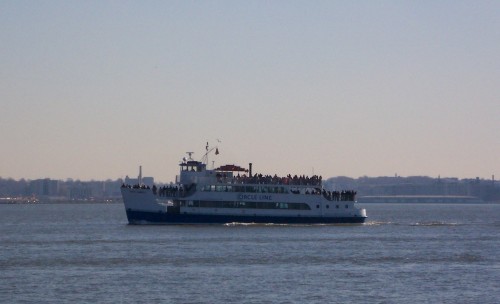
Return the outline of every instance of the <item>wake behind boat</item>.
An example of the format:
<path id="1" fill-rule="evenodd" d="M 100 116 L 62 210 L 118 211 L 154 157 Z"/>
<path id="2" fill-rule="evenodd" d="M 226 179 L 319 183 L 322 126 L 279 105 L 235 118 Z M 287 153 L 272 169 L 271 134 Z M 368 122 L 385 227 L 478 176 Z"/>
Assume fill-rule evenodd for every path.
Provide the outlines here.
<path id="1" fill-rule="evenodd" d="M 322 177 L 292 176 L 281 177 L 252 173 L 252 162 L 247 169 L 236 165 L 226 165 L 213 169 L 207 169 L 208 155 L 215 149 L 215 154 L 218 155 L 218 148 L 208 149 L 208 142 L 207 151 L 201 161 L 192 160 L 192 152 L 187 152 L 189 157 L 182 160 L 180 164 L 180 173 L 176 178 L 176 182 L 166 186 L 147 185 L 143 182 L 141 169 L 135 185 L 122 184 L 121 191 L 129 224 L 204 224 L 237 222 L 242 223 L 310 224 L 351 223 L 363 223 L 367 217 L 365 209 L 360 209 L 355 206 L 355 191 L 328 191 L 322 187 Z"/>

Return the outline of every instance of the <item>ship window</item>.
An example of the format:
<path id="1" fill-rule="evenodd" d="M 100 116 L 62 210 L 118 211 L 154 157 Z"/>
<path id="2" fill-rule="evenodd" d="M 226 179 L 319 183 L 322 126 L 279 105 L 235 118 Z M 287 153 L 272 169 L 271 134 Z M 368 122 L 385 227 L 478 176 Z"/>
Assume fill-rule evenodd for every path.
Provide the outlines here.
<path id="1" fill-rule="evenodd" d="M 234 202 L 223 202 L 222 208 L 234 208 Z"/>
<path id="2" fill-rule="evenodd" d="M 253 208 L 253 209 L 257 208 L 257 203 L 255 202 L 246 202 L 246 207 L 249 208 Z"/>
<path id="3" fill-rule="evenodd" d="M 224 204 L 224 202 L 220 201 L 195 201 L 195 207 L 197 202 L 199 205 L 199 207 L 206 208 L 223 208 Z"/>
<path id="4" fill-rule="evenodd" d="M 187 204 L 188 207 L 200 207 L 200 201 L 188 201 Z"/>
<path id="5" fill-rule="evenodd" d="M 255 188 L 256 187 L 250 186 L 246 186 L 246 192 L 252 192 L 250 193 L 257 192 Z"/>
<path id="6" fill-rule="evenodd" d="M 310 210 L 309 204 L 303 203 L 291 203 L 269 202 L 257 202 L 229 201 L 188 201 L 187 205 L 190 207 L 215 208 L 234 208 L 257 209 L 277 209 L 306 210 Z"/>
<path id="7" fill-rule="evenodd" d="M 269 204 L 265 202 L 256 202 L 256 208 L 259 209 L 269 209 Z"/>

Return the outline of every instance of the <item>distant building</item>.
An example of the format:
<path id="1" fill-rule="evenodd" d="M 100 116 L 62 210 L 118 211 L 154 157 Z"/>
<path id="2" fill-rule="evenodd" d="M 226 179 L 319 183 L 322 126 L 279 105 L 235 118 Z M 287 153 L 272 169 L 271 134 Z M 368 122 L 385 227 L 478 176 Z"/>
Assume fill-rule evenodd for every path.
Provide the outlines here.
<path id="1" fill-rule="evenodd" d="M 48 178 L 44 179 L 40 179 L 34 180 L 30 182 L 29 187 L 31 194 L 38 196 L 58 196 L 59 194 L 59 181 L 57 180 L 52 180 Z"/>
<path id="2" fill-rule="evenodd" d="M 391 195 L 389 196 L 364 196 L 358 197 L 358 202 L 361 203 L 421 203 L 444 204 L 473 204 L 484 203 L 482 200 L 476 197 L 467 196 L 445 195 Z"/>
<path id="3" fill-rule="evenodd" d="M 77 200 L 83 199 L 87 199 L 93 197 L 91 189 L 86 185 L 74 185 L 74 186 L 70 188 L 70 199 Z"/>

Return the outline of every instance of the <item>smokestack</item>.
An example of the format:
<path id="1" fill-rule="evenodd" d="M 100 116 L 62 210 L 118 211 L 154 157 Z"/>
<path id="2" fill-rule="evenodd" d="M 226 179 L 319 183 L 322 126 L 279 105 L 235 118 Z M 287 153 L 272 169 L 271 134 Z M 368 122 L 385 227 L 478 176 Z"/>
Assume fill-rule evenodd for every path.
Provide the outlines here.
<path id="1" fill-rule="evenodd" d="M 142 166 L 139 166 L 139 172 L 138 181 L 139 185 L 142 185 Z"/>
<path id="2" fill-rule="evenodd" d="M 249 163 L 249 176 L 252 177 L 252 163 Z"/>

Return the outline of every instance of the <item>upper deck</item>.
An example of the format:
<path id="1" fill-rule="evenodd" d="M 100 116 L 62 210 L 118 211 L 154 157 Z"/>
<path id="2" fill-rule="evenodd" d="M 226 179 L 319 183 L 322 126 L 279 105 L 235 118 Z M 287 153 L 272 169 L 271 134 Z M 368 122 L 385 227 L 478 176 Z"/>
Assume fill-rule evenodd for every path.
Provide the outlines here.
<path id="1" fill-rule="evenodd" d="M 214 169 L 207 169 L 204 163 L 197 161 L 184 159 L 180 164 L 180 175 L 176 178 L 176 182 L 184 185 L 195 184 L 203 184 L 207 183 L 212 184 L 216 183 L 221 184 L 257 184 L 280 185 L 287 185 L 317 187 L 322 188 L 322 177 L 315 175 L 311 177 L 303 175 L 299 176 L 289 174 L 285 177 L 281 177 L 277 175 L 252 174 L 252 166 L 251 162 L 248 169 L 232 164 L 224 165 Z"/>
<path id="2" fill-rule="evenodd" d="M 184 160 L 180 165 L 180 174 L 177 179 L 177 183 L 181 184 L 183 188 L 191 189 L 191 194 L 197 191 L 206 192 L 227 192 L 250 193 L 298 194 L 307 195 L 321 195 L 331 201 L 354 201 L 356 192 L 351 190 L 335 191 L 328 191 L 323 188 L 321 176 L 315 175 L 310 177 L 305 175 L 298 176 L 289 174 L 285 177 L 281 177 L 277 175 L 252 174 L 252 166 L 251 162 L 248 169 L 232 164 L 219 167 L 215 169 L 207 169 L 204 163 L 192 160 Z"/>

